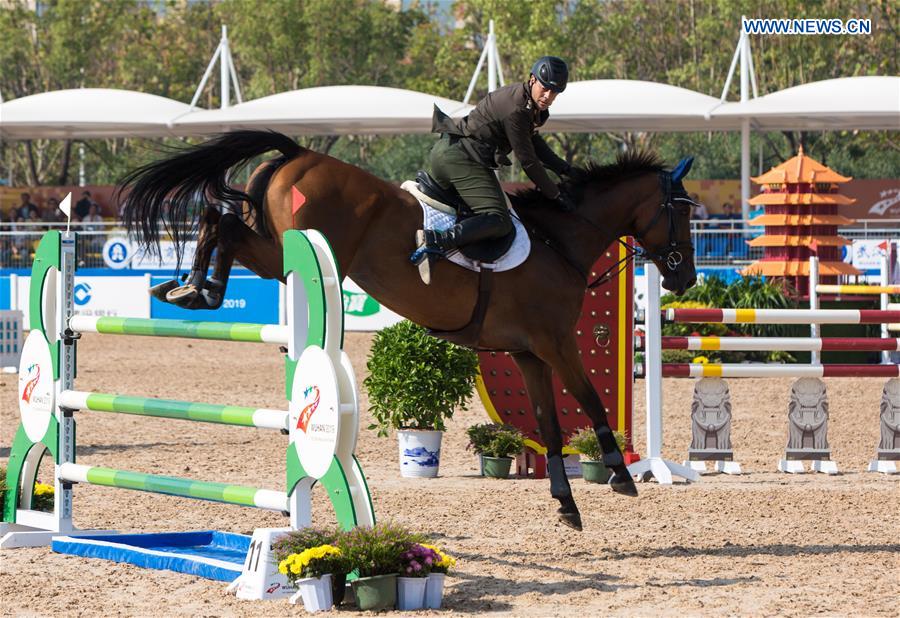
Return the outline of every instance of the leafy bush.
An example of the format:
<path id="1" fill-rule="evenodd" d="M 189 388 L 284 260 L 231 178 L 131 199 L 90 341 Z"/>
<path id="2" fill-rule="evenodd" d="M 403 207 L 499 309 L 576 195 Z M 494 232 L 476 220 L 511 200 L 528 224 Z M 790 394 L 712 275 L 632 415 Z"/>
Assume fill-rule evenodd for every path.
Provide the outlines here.
<path id="1" fill-rule="evenodd" d="M 340 535 L 337 540 L 337 545 L 350 566 L 358 571 L 360 578 L 399 573 L 403 565 L 403 555 L 409 551 L 413 545 L 422 543 L 426 539 L 421 535 L 412 533 L 400 525 L 391 523 L 381 523 L 371 528 L 359 527 Z"/>
<path id="2" fill-rule="evenodd" d="M 423 328 L 408 321 L 404 321 L 376 333 L 367 364 L 370 375 L 363 381 L 369 395 L 371 410 L 376 422 L 370 425 L 368 429 L 377 429 L 379 436 L 385 436 L 390 429 L 405 429 L 446 430 L 445 419 L 452 417 L 455 408 L 459 407 L 464 410 L 473 393 L 478 364 L 476 353 L 472 351 L 428 335 Z"/>
<path id="3" fill-rule="evenodd" d="M 599 441 L 592 427 L 584 427 L 576 432 L 569 440 L 569 445 L 581 454 L 586 456 L 589 461 L 602 461 L 602 450 L 600 446 Z M 626 437 L 623 432 L 614 431 L 613 434 L 621 451 L 625 450 Z"/>
<path id="4" fill-rule="evenodd" d="M 53 512 L 55 491 L 53 485 L 36 482 L 32 493 L 32 500 L 31 509 L 44 512 Z M 0 467 L 0 515 L 4 512 L 6 493 L 8 486 L 6 482 L 7 471 L 5 467 Z"/>
<path id="5" fill-rule="evenodd" d="M 727 286 L 719 277 L 707 277 L 676 300 L 675 295 L 667 294 L 661 298 L 662 308 L 767 308 L 776 309 L 797 308 L 797 292 L 783 279 L 764 280 L 761 276 L 744 276 Z M 803 336 L 809 331 L 802 325 L 742 324 L 725 324 L 680 323 L 662 325 L 663 336 L 745 336 L 768 337 Z M 739 352 L 711 350 L 703 352 L 713 362 L 742 362 L 747 361 L 770 362 L 790 362 L 795 360 L 791 354 L 780 351 Z M 677 351 L 663 351 L 663 362 L 689 362 Z"/>
<path id="6" fill-rule="evenodd" d="M 522 452 L 525 448 L 524 437 L 520 430 L 508 425 L 485 423 L 472 426 L 466 430 L 470 441 L 468 447 L 477 453 L 486 457 L 507 458 Z"/>
<path id="7" fill-rule="evenodd" d="M 338 537 L 342 533 L 338 528 L 322 529 L 308 527 L 288 532 L 274 541 L 272 545 L 273 554 L 278 562 L 282 561 L 292 554 L 299 554 L 308 549 L 324 545 L 335 545 Z"/>
<path id="8" fill-rule="evenodd" d="M 504 425 L 493 423 L 481 423 L 468 427 L 466 431 L 469 441 L 467 448 L 472 450 L 478 454 L 482 454 L 484 450 L 490 443 L 497 431 L 501 429 Z"/>

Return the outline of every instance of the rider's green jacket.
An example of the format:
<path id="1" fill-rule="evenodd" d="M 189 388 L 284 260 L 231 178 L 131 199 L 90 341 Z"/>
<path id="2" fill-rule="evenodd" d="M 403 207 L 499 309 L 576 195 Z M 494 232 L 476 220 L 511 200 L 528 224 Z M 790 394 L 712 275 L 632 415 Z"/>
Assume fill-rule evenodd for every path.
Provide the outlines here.
<path id="1" fill-rule="evenodd" d="M 459 121 L 452 119 L 435 106 L 432 131 L 458 137 L 470 158 L 490 169 L 495 169 L 501 165 L 512 165 L 507 156 L 512 150 L 520 162 L 526 174 L 547 198 L 554 199 L 559 196 L 559 189 L 546 172 L 545 166 L 558 174 L 565 172 L 570 166 L 556 155 L 536 131 L 550 118 L 547 110 L 540 111 L 531 97 L 527 83 L 517 83 L 494 90 L 481 100 L 467 116 Z"/>

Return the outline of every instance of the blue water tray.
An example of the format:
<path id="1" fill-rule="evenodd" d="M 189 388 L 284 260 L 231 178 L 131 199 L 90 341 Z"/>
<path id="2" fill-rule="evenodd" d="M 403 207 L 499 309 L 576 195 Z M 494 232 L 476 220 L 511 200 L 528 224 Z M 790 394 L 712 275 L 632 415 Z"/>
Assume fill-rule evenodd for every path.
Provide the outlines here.
<path id="1" fill-rule="evenodd" d="M 59 536 L 53 538 L 51 547 L 54 552 L 129 563 L 144 568 L 173 571 L 230 583 L 240 575 L 251 541 L 251 536 L 213 531 L 102 535 L 98 536 Z"/>

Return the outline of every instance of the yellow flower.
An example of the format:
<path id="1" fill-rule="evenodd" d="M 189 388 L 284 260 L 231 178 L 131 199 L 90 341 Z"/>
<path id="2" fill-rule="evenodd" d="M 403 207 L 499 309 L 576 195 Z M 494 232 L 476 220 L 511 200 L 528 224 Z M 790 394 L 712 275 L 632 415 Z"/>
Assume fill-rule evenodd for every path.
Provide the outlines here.
<path id="1" fill-rule="evenodd" d="M 707 357 L 703 356 L 695 356 L 692 362 L 695 364 L 703 364 L 705 365 L 709 363 L 709 359 Z"/>
<path id="2" fill-rule="evenodd" d="M 54 493 L 54 487 L 51 485 L 43 483 L 36 483 L 34 489 L 34 495 L 40 496 Z"/>

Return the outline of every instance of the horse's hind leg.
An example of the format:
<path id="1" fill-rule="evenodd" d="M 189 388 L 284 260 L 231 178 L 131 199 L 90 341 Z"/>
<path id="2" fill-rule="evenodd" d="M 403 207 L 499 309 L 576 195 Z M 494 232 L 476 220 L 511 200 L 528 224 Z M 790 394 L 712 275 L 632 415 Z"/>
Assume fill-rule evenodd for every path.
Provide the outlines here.
<path id="1" fill-rule="evenodd" d="M 202 294 L 213 309 L 221 305 L 232 267 L 236 258 L 245 267 L 264 279 L 283 279 L 283 264 L 282 249 L 270 238 L 264 238 L 244 223 L 240 217 L 231 213 L 227 213 L 222 216 L 219 227 L 217 252 L 214 269 Z"/>
<path id="2" fill-rule="evenodd" d="M 200 223 L 196 248 L 191 270 L 186 282 L 183 286 L 176 280 L 167 281 L 151 288 L 150 292 L 156 299 L 189 308 L 199 291 L 203 289 L 212 254 L 218 242 L 218 225 L 221 214 L 215 206 L 208 206 L 201 218 Z"/>
<path id="3" fill-rule="evenodd" d="M 560 502 L 561 506 L 558 510 L 559 518 L 561 522 L 577 530 L 583 530 L 580 514 L 573 498 L 571 488 L 565 472 L 562 456 L 562 439 L 561 430 L 554 403 L 552 388 L 552 375 L 550 366 L 530 352 L 513 353 L 513 358 L 523 374 L 528 392 L 538 423 L 542 438 L 547 448 L 547 463 L 551 486 L 551 495 Z"/>
<path id="4" fill-rule="evenodd" d="M 283 278 L 281 250 L 272 239 L 264 238 L 248 227 L 237 214 L 226 212 L 218 218 L 215 237 L 210 237 L 212 246 L 204 246 L 204 253 L 211 254 L 213 246 L 216 250 L 216 257 L 212 274 L 206 279 L 206 269 L 202 270 L 203 277 L 193 280 L 191 288 L 178 304 L 188 309 L 218 309 L 223 301 L 230 273 L 236 258 L 246 267 L 264 279 Z M 208 258 L 204 266 L 208 269 Z"/>
<path id="5" fill-rule="evenodd" d="M 592 422 L 603 454 L 603 462 L 613 473 L 609 483 L 613 490 L 626 495 L 637 496 L 637 490 L 634 482 L 625 465 L 623 455 L 617 444 L 608 421 L 604 405 L 585 372 L 578 353 L 577 342 L 572 338 L 560 342 L 549 350 L 550 358 L 546 358 L 566 387 L 582 406 Z"/>

